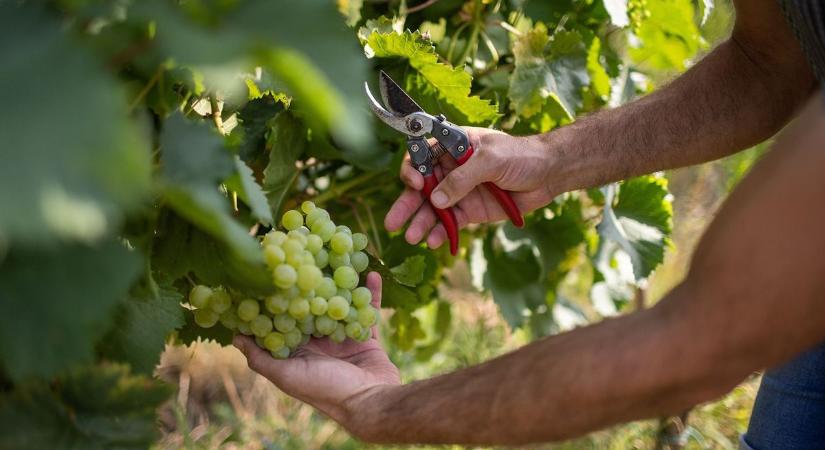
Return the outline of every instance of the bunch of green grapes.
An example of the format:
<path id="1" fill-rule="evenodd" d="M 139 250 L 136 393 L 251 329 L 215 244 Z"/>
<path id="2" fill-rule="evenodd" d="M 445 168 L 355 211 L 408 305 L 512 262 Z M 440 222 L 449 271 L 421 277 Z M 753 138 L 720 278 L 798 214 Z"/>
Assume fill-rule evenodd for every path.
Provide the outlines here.
<path id="1" fill-rule="evenodd" d="M 627 3 L 628 16 L 634 33 L 638 33 L 642 22 L 650 17 L 650 12 L 647 6 L 647 0 L 629 0 Z"/>
<path id="2" fill-rule="evenodd" d="M 282 217 L 281 223 L 286 232 L 274 229 L 265 235 L 262 241 L 262 250 L 267 266 L 271 270 L 276 293 L 268 297 L 261 299 L 230 293 L 223 289 L 197 285 L 190 291 L 189 302 L 194 309 L 194 321 L 205 329 L 219 324 L 236 332 L 255 337 L 257 343 L 277 358 L 287 358 L 290 352 L 314 337 L 319 338 L 327 336 L 334 342 L 341 343 L 347 338 L 362 342 L 370 338 L 372 326 L 376 324 L 379 316 L 377 309 L 371 305 L 372 295 L 369 289 L 360 285 L 360 275 L 368 268 L 368 256 L 364 251 L 368 243 L 366 235 L 352 232 L 347 226 L 336 226 L 325 209 L 316 207 L 312 202 L 306 201 L 301 206 L 301 211 L 289 210 Z"/>

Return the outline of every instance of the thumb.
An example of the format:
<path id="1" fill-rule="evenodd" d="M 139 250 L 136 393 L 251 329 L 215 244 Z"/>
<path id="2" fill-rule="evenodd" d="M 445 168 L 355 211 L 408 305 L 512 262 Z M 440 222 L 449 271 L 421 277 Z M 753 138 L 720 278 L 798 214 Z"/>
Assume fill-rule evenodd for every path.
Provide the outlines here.
<path id="1" fill-rule="evenodd" d="M 433 192 L 430 199 L 434 206 L 442 209 L 453 205 L 466 196 L 471 190 L 484 181 L 489 181 L 487 177 L 489 170 L 485 163 L 484 159 L 479 155 L 474 155 L 463 165 L 457 167 L 447 174 L 441 181 Z"/>

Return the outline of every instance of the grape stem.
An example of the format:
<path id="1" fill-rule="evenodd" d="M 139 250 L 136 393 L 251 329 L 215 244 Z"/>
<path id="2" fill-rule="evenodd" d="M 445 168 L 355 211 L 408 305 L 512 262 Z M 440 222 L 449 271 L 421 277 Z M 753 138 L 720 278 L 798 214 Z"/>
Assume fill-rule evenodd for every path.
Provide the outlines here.
<path id="1" fill-rule="evenodd" d="M 161 64 L 152 76 L 147 82 L 146 84 L 131 103 L 128 108 L 128 111 L 130 114 L 145 97 L 159 80 L 162 75 L 165 68 L 164 64 Z"/>
<path id="2" fill-rule="evenodd" d="M 386 175 L 387 171 L 385 170 L 374 172 L 366 172 L 352 179 L 335 185 L 331 187 L 326 191 L 319 195 L 313 200 L 316 205 L 323 206 L 332 198 L 338 197 L 357 186 L 369 181 L 373 178 L 380 175 Z"/>
<path id="3" fill-rule="evenodd" d="M 217 129 L 221 135 L 226 135 L 224 128 L 221 114 L 217 98 L 214 93 L 208 98 L 210 99 L 211 115 L 214 124 Z"/>

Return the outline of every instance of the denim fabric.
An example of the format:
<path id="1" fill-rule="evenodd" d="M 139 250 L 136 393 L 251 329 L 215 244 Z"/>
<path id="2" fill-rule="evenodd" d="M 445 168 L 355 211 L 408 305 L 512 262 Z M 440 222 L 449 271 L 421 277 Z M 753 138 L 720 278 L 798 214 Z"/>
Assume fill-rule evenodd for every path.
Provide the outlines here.
<path id="1" fill-rule="evenodd" d="M 754 406 L 747 433 L 742 438 L 740 448 L 750 450 L 808 450 L 825 449 L 825 344 L 822 344 L 784 365 L 768 371 L 763 378 Z"/>

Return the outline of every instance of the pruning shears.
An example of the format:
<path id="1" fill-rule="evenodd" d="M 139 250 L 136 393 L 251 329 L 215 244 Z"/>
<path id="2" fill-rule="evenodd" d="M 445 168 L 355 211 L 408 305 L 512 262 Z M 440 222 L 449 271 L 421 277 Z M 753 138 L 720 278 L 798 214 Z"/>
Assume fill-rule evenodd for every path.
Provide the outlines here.
<path id="1" fill-rule="evenodd" d="M 460 165 L 465 163 L 474 155 L 474 150 L 469 141 L 467 133 L 461 128 L 446 120 L 445 115 L 434 116 L 424 111 L 406 92 L 382 70 L 379 76 L 380 93 L 386 108 L 377 102 L 366 83 L 365 88 L 371 109 L 384 123 L 407 136 L 406 146 L 412 166 L 424 176 L 424 194 L 437 216 L 444 226 L 448 237 L 451 255 L 456 255 L 458 247 L 458 229 L 453 208 L 438 209 L 430 201 L 430 196 L 439 183 L 434 171 L 434 165 L 443 154 L 447 153 Z M 524 222 L 520 212 L 508 191 L 503 190 L 491 182 L 484 182 L 485 186 L 495 198 L 515 226 L 522 227 Z M 429 146 L 426 135 L 432 136 L 437 141 L 437 145 Z"/>

